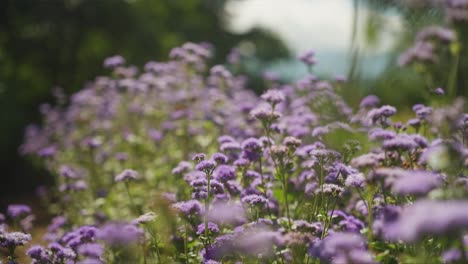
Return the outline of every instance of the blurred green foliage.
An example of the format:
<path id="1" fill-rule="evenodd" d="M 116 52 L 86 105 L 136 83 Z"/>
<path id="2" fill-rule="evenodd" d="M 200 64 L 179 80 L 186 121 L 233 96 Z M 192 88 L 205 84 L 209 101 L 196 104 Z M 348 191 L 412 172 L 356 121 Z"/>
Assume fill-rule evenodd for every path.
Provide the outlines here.
<path id="1" fill-rule="evenodd" d="M 18 147 L 22 140 L 24 128 L 30 122 L 37 122 L 39 118 L 38 108 L 40 103 L 53 101 L 51 94 L 53 87 L 59 86 L 68 94 L 78 90 L 89 80 L 105 72 L 101 64 L 105 58 L 117 54 L 124 56 L 129 64 L 134 64 L 141 67 L 148 60 L 165 60 L 170 49 L 187 41 L 198 42 L 208 41 L 216 48 L 213 63 L 224 61 L 225 57 L 229 50 L 242 41 L 250 41 L 263 47 L 257 55 L 261 61 L 288 56 L 288 51 L 279 39 L 267 32 L 257 30 L 241 35 L 235 35 L 226 31 L 223 25 L 224 0 L 98 0 L 48 0 L 44 1 L 28 0 L 1 0 L 0 6 L 0 128 L 2 132 L 0 139 L 0 156 L 2 171 L 2 192 L 16 191 L 8 186 L 19 186 L 21 182 L 27 180 L 27 189 L 23 185 L 21 190 L 29 190 L 42 179 L 31 176 L 34 172 L 18 154 Z"/>
<path id="2" fill-rule="evenodd" d="M 362 48 L 360 56 L 365 55 L 366 48 L 371 48 L 379 45 L 380 37 L 382 33 L 389 29 L 383 15 L 387 14 L 398 15 L 402 30 L 401 34 L 392 33 L 396 40 L 389 57 L 385 70 L 374 79 L 363 79 L 359 73 L 351 77 L 352 87 L 351 91 L 361 95 L 372 93 L 378 95 L 386 103 L 401 106 L 410 106 L 416 103 L 428 103 L 427 90 L 442 87 L 448 92 L 450 79 L 453 74 L 452 69 L 456 72 L 455 76 L 453 96 L 461 96 L 466 97 L 468 93 L 468 78 L 466 74 L 468 70 L 468 27 L 466 21 L 448 23 L 442 7 L 432 6 L 429 1 L 408 1 L 376 0 L 352 0 L 367 7 L 368 11 L 363 18 L 365 22 L 362 37 L 365 41 L 366 47 Z M 438 55 L 439 61 L 434 65 L 429 65 L 430 81 L 423 75 L 418 67 L 404 66 L 398 66 L 397 62 L 399 55 L 412 45 L 419 30 L 425 27 L 434 25 L 446 26 L 454 30 L 458 41 L 447 47 L 442 47 Z M 452 50 L 455 45 L 458 49 L 459 61 L 456 67 L 457 59 Z M 448 97 L 437 100 L 449 101 Z"/>

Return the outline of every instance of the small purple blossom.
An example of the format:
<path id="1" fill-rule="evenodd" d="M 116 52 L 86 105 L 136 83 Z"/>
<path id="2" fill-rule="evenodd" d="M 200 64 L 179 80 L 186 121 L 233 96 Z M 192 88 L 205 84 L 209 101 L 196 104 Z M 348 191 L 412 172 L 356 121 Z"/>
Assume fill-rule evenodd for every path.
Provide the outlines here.
<path id="1" fill-rule="evenodd" d="M 10 218 L 15 219 L 23 217 L 28 215 L 31 213 L 31 209 L 29 206 L 20 204 L 12 204 L 8 206 L 7 210 L 7 214 Z"/>
<path id="2" fill-rule="evenodd" d="M 442 179 L 440 175 L 435 173 L 424 171 L 407 171 L 404 176 L 399 177 L 393 182 L 392 187 L 392 191 L 398 194 L 403 195 L 422 195 L 426 194 L 430 191 L 438 187 L 442 184 Z"/>
<path id="3" fill-rule="evenodd" d="M 188 217 L 191 216 L 199 216 L 203 214 L 204 213 L 204 209 L 201 203 L 197 200 L 191 200 L 187 201 L 180 202 L 173 204 L 173 207 L 184 215 Z"/>
<path id="4" fill-rule="evenodd" d="M 456 232 L 468 228 L 468 202 L 459 200 L 438 201 L 424 200 L 419 200 L 413 204 L 405 207 L 398 218 L 394 221 L 388 223 L 383 230 L 386 238 L 393 240 L 401 240 L 405 242 L 412 242 L 421 238 L 425 235 L 441 235 L 450 232 Z"/>
<path id="5" fill-rule="evenodd" d="M 439 95 L 440 95 L 440 96 L 445 94 L 445 93 L 444 89 L 439 87 L 440 88 L 436 88 L 433 92 L 435 93 L 433 94 Z"/>
<path id="6" fill-rule="evenodd" d="M 302 62 L 308 66 L 309 66 L 313 65 L 317 63 L 317 60 L 315 58 L 315 51 L 311 50 L 308 51 L 298 56 L 298 59 Z"/>
<path id="7" fill-rule="evenodd" d="M 380 100 L 377 96 L 373 95 L 368 95 L 361 100 L 360 104 L 360 108 L 370 108 L 377 107 L 380 102 Z"/>
<path id="8" fill-rule="evenodd" d="M 139 175 L 137 171 L 130 169 L 125 169 L 124 171 L 119 174 L 114 178 L 115 182 L 132 181 L 137 179 Z"/>
<path id="9" fill-rule="evenodd" d="M 206 172 L 210 172 L 216 167 L 217 163 L 215 161 L 211 160 L 201 160 L 195 167 L 196 170 Z"/>
<path id="10" fill-rule="evenodd" d="M 97 238 L 102 240 L 109 245 L 125 245 L 130 244 L 137 241 L 142 235 L 143 231 L 137 227 L 133 225 L 122 223 L 109 223 L 104 226 L 98 230 L 97 234 Z"/>
<path id="11" fill-rule="evenodd" d="M 81 255 L 94 258 L 99 258 L 103 255 L 104 251 L 104 249 L 103 245 L 95 243 L 85 243 L 87 244 L 80 245 L 78 248 L 77 252 Z"/>
<path id="12" fill-rule="evenodd" d="M 418 145 L 413 138 L 405 134 L 399 134 L 394 138 L 386 140 L 383 142 L 382 147 L 386 150 L 397 150 L 408 151 L 414 149 L 418 147 Z"/>
<path id="13" fill-rule="evenodd" d="M 212 160 L 216 161 L 216 163 L 221 164 L 226 164 L 228 162 L 229 158 L 225 155 L 221 153 L 214 153 L 212 156 Z"/>
<path id="14" fill-rule="evenodd" d="M 365 184 L 365 178 L 363 174 L 361 173 L 355 173 L 347 176 L 345 183 L 346 186 L 348 187 L 363 188 Z"/>
<path id="15" fill-rule="evenodd" d="M 268 202 L 268 200 L 264 197 L 260 195 L 252 194 L 250 195 L 245 196 L 240 200 L 244 203 L 255 206 L 258 205 L 265 206 Z"/>
<path id="16" fill-rule="evenodd" d="M 218 225 L 214 223 L 210 222 L 208 222 L 208 231 L 213 234 L 218 234 L 220 231 Z M 197 232 L 195 232 L 199 235 L 203 234 L 205 231 L 205 225 L 204 223 L 200 223 L 197 228 Z"/>
<path id="17" fill-rule="evenodd" d="M 0 247 L 9 248 L 14 248 L 20 246 L 22 246 L 30 242 L 32 238 L 30 234 L 28 234 L 21 232 L 13 232 L 9 233 L 0 233 Z"/>
<path id="18" fill-rule="evenodd" d="M 195 154 L 192 158 L 192 160 L 198 163 L 206 159 L 206 154 L 202 153 L 199 153 Z"/>
<path id="19" fill-rule="evenodd" d="M 269 90 L 262 95 L 261 98 L 273 105 L 275 105 L 284 101 L 285 100 L 285 96 L 284 93 L 278 90 L 272 89 L 273 90 Z"/>
<path id="20" fill-rule="evenodd" d="M 154 221 L 157 217 L 157 215 L 153 212 L 149 212 L 140 216 L 134 220 L 133 219 L 132 224 L 145 224 Z"/>
<path id="21" fill-rule="evenodd" d="M 109 68 L 114 68 L 118 66 L 122 66 L 125 62 L 125 60 L 122 56 L 118 55 L 114 55 L 116 56 L 109 57 L 104 60 L 104 67 Z"/>

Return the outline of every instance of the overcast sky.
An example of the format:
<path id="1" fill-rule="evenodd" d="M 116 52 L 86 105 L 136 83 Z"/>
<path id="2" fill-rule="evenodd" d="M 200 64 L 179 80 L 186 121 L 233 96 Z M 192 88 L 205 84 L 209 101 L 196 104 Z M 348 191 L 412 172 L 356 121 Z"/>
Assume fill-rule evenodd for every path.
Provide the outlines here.
<path id="1" fill-rule="evenodd" d="M 321 54 L 333 55 L 334 60 L 347 60 L 347 53 L 350 43 L 352 26 L 353 10 L 351 0 L 230 0 L 226 9 L 230 15 L 227 26 L 234 32 L 244 32 L 254 27 L 261 27 L 275 32 L 286 43 L 293 53 L 298 54 L 310 49 L 316 50 L 320 61 Z M 385 16 L 387 32 L 383 33 L 377 49 L 366 48 L 366 56 L 384 55 L 393 44 L 393 35 L 400 29 L 399 18 L 390 14 Z M 359 10 L 360 17 L 364 17 L 367 11 L 364 7 Z"/>

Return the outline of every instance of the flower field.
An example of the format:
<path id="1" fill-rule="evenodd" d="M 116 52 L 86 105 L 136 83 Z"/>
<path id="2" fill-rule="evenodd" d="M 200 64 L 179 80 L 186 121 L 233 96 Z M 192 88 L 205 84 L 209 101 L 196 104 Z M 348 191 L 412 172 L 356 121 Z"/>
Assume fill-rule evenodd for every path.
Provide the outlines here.
<path id="1" fill-rule="evenodd" d="M 39 197 L 53 216 L 45 234 L 32 242 L 34 213 L 27 204 L 11 204 L 0 216 L 0 247 L 6 263 L 32 262 L 37 264 L 62 263 L 311 263 L 468 263 L 468 117 L 465 98 L 450 98 L 451 102 L 444 104 L 445 90 L 440 88 L 427 91 L 428 103 L 405 106 L 384 105 L 375 94 L 364 97 L 357 108 L 351 108 L 340 94 L 348 82 L 343 76 L 330 80 L 322 79 L 311 73 L 316 62 L 313 51 L 298 57 L 311 72 L 302 79 L 289 83 L 268 79 L 270 89 L 257 96 L 249 87 L 247 77 L 235 73 L 237 55 L 234 50 L 227 64 L 211 66 L 212 47 L 205 43 L 187 43 L 171 50 L 168 62 L 147 62 L 143 69 L 127 66 L 123 57 L 115 56 L 103 61 L 110 75 L 97 77 L 69 98 L 59 92 L 55 94 L 58 104 L 41 106 L 42 124 L 28 126 L 20 151 L 53 175 L 53 187 L 39 190 Z M 432 54 L 439 41 L 453 41 L 453 31 L 433 26 L 417 36 L 416 44 L 399 58 L 402 65 L 435 59 Z M 398 113 L 405 108 L 413 109 L 409 118 Z"/>

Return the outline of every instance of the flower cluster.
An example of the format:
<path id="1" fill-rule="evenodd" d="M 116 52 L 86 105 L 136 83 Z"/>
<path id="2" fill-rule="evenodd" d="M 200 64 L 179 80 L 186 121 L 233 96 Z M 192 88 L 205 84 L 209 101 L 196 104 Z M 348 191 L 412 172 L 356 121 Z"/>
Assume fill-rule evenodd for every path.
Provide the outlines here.
<path id="1" fill-rule="evenodd" d="M 209 68 L 210 45 L 189 43 L 171 50 L 170 62 L 149 62 L 141 72 L 119 56 L 107 59 L 103 64 L 113 72 L 110 77 L 100 77 L 72 97 L 67 105 L 41 107 L 44 118 L 42 126 L 29 126 L 22 152 L 40 159 L 55 178 L 56 188 L 41 196 L 55 215 L 44 237 L 48 243 L 30 246 L 26 253 L 34 263 L 387 263 L 423 263 L 453 259 L 462 263 L 468 261 L 464 240 L 468 231 L 467 118 L 463 98 L 445 107 L 418 104 L 412 107 L 414 112 L 409 120 L 399 120 L 401 109 L 385 104 L 375 95 L 364 97 L 356 111 L 341 97 L 336 86 L 346 83 L 325 80 L 311 74 L 290 84 L 271 81 L 273 87 L 259 96 L 245 88 L 245 78 L 232 72 L 232 65 L 219 65 Z M 17 259 L 15 248 L 29 244 L 32 210 L 24 205 L 9 205 L 5 216 L 0 213 L 0 247 L 6 249 L 8 261 Z M 417 36 L 418 45 L 429 45 L 432 40 L 453 41 L 455 35 L 443 28 L 429 28 Z M 299 57 L 309 68 L 316 63 L 313 51 Z M 410 54 L 412 59 L 433 60 L 427 46 L 424 54 Z M 417 248 L 428 249 L 422 253 Z"/>

